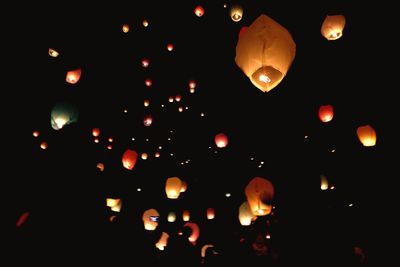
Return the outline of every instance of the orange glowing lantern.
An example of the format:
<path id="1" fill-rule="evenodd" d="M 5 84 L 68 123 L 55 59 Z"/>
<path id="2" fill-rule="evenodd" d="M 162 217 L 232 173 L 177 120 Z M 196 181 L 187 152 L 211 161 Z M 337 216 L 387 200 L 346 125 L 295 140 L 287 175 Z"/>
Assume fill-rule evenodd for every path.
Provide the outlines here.
<path id="1" fill-rule="evenodd" d="M 149 126 L 151 126 L 152 122 L 152 116 L 150 115 L 145 115 L 144 117 L 143 124 L 148 127 Z"/>
<path id="2" fill-rule="evenodd" d="M 148 27 L 149 25 L 148 19 L 147 21 L 146 19 L 142 21 L 142 25 L 145 27 Z"/>
<path id="3" fill-rule="evenodd" d="M 180 96 L 182 95 L 176 95 L 175 97 L 175 101 L 178 102 L 180 102 L 182 97 Z"/>
<path id="4" fill-rule="evenodd" d="M 323 175 L 321 175 L 320 178 L 321 186 L 320 184 L 320 189 L 323 190 L 327 190 L 329 188 L 329 184 L 327 178 Z"/>
<path id="5" fill-rule="evenodd" d="M 110 207 L 112 211 L 116 212 L 120 212 L 122 205 L 122 200 L 118 198 L 116 199 L 110 198 L 106 198 L 106 203 L 107 207 Z"/>
<path id="6" fill-rule="evenodd" d="M 216 135 L 214 139 L 215 143 L 218 148 L 223 148 L 227 146 L 228 142 L 228 138 L 224 133 L 220 133 Z"/>
<path id="7" fill-rule="evenodd" d="M 363 145 L 364 146 L 368 147 L 373 146 L 375 146 L 377 138 L 376 132 L 375 131 L 373 127 L 369 125 L 365 125 L 357 128 L 357 135 L 360 141 Z"/>
<path id="8" fill-rule="evenodd" d="M 246 201 L 244 202 L 243 202 L 239 208 L 239 213 L 238 217 L 241 225 L 243 226 L 247 226 L 251 225 L 252 221 L 253 221 L 253 217 L 255 217 L 251 210 L 248 202 Z"/>
<path id="9" fill-rule="evenodd" d="M 243 15 L 243 10 L 241 6 L 237 5 L 233 5 L 230 10 L 230 16 L 233 22 L 238 22 L 242 19 Z"/>
<path id="10" fill-rule="evenodd" d="M 100 134 L 100 129 L 98 128 L 93 128 L 92 131 L 92 136 L 94 137 L 98 137 Z"/>
<path id="11" fill-rule="evenodd" d="M 149 209 L 144 212 L 142 218 L 144 225 L 145 230 L 152 231 L 156 229 L 158 225 L 158 220 L 160 215 L 157 210 L 153 209 Z"/>
<path id="12" fill-rule="evenodd" d="M 245 194 L 251 210 L 254 215 L 258 216 L 262 216 L 270 214 L 272 207 L 271 203 L 274 195 L 274 188 L 271 182 L 266 179 L 259 177 L 255 177 L 248 183 L 245 189 Z"/>
<path id="13" fill-rule="evenodd" d="M 270 91 L 280 83 L 286 75 L 294 59 L 296 51 L 296 45 L 288 31 L 278 23 L 266 15 L 262 14 L 250 25 L 244 33 L 239 36 L 238 42 L 236 48 L 236 52 L 235 63 L 241 68 L 244 73 L 257 88 L 264 92 Z"/>
<path id="14" fill-rule="evenodd" d="M 55 50 L 51 48 L 49 48 L 48 51 L 49 56 L 53 57 L 55 57 L 53 58 L 58 57 L 59 53 Z"/>
<path id="15" fill-rule="evenodd" d="M 176 216 L 175 212 L 169 212 L 167 217 L 167 221 L 170 222 L 175 222 L 176 220 Z"/>
<path id="16" fill-rule="evenodd" d="M 155 245 L 159 250 L 163 251 L 167 245 L 168 244 L 169 234 L 165 232 L 162 232 L 162 234 L 159 240 Z"/>
<path id="17" fill-rule="evenodd" d="M 189 81 L 189 88 L 191 89 L 195 89 L 196 85 L 196 82 L 194 80 L 190 80 L 192 81 Z"/>
<path id="18" fill-rule="evenodd" d="M 182 185 L 180 191 L 181 193 L 186 192 L 187 188 L 187 183 L 184 181 L 182 181 Z"/>
<path id="19" fill-rule="evenodd" d="M 183 107 L 179 107 L 178 110 L 179 112 L 183 112 Z"/>
<path id="20" fill-rule="evenodd" d="M 182 180 L 177 177 L 171 177 L 166 180 L 165 189 L 166 194 L 168 199 L 177 199 L 179 196 L 181 192 L 182 184 Z"/>
<path id="21" fill-rule="evenodd" d="M 70 83 L 71 84 L 75 84 L 80 80 L 81 74 L 81 70 L 80 68 L 78 69 L 72 70 L 67 72 L 66 78 L 66 82 Z"/>
<path id="22" fill-rule="evenodd" d="M 150 101 L 147 99 L 145 99 L 144 102 L 144 106 L 147 107 L 150 105 Z"/>
<path id="23" fill-rule="evenodd" d="M 328 122 L 332 120 L 334 115 L 333 106 L 331 105 L 323 105 L 321 106 L 320 106 L 318 114 L 319 114 L 319 117 L 322 122 Z"/>
<path id="24" fill-rule="evenodd" d="M 157 158 L 159 158 L 160 157 L 160 153 L 158 152 L 156 152 L 154 156 Z"/>
<path id="25" fill-rule="evenodd" d="M 321 34 L 328 40 L 336 40 L 342 37 L 344 28 L 346 23 L 345 18 L 343 15 L 333 15 L 331 16 L 327 15 L 321 27 Z"/>
<path id="26" fill-rule="evenodd" d="M 206 215 L 207 213 L 207 219 L 210 220 L 214 219 L 215 217 L 215 212 L 213 208 L 207 208 Z"/>
<path id="27" fill-rule="evenodd" d="M 143 160 L 147 160 L 148 156 L 148 154 L 144 152 L 144 153 L 141 154 L 141 159 Z"/>
<path id="28" fill-rule="evenodd" d="M 48 143 L 44 141 L 42 143 L 41 141 L 40 147 L 41 149 L 46 150 L 48 147 Z"/>
<path id="29" fill-rule="evenodd" d="M 189 222 L 184 224 L 184 227 L 188 227 L 191 228 L 192 232 L 188 239 L 193 245 L 196 245 L 196 241 L 198 240 L 200 233 L 200 229 L 198 225 L 195 223 Z"/>
<path id="30" fill-rule="evenodd" d="M 167 45 L 167 49 L 168 51 L 172 51 L 174 48 L 173 43 L 172 45 L 171 43 Z"/>
<path id="31" fill-rule="evenodd" d="M 39 131 L 35 130 L 32 134 L 34 137 L 38 137 L 39 135 Z"/>
<path id="32" fill-rule="evenodd" d="M 122 161 L 123 167 L 129 170 L 132 170 L 136 164 L 138 155 L 136 151 L 128 149 L 126 149 L 122 157 Z"/>
<path id="33" fill-rule="evenodd" d="M 96 164 L 96 166 L 102 173 L 104 170 L 104 164 L 100 162 Z"/>
<path id="34" fill-rule="evenodd" d="M 125 24 L 122 26 L 122 30 L 124 33 L 128 33 L 130 29 L 130 28 L 129 24 Z"/>
<path id="35" fill-rule="evenodd" d="M 182 217 L 183 221 L 189 221 L 190 219 L 190 212 L 188 210 L 184 210 L 182 214 Z"/>
<path id="36" fill-rule="evenodd" d="M 196 16 L 200 17 L 203 16 L 205 11 L 203 7 L 199 5 L 200 6 L 197 6 L 194 10 L 194 14 L 195 12 Z"/>
<path id="37" fill-rule="evenodd" d="M 147 68 L 148 67 L 150 63 L 148 59 L 142 59 L 141 63 L 142 67 Z"/>
<path id="38" fill-rule="evenodd" d="M 152 84 L 152 80 L 150 79 L 146 79 L 145 81 L 145 85 L 148 87 L 150 87 Z"/>

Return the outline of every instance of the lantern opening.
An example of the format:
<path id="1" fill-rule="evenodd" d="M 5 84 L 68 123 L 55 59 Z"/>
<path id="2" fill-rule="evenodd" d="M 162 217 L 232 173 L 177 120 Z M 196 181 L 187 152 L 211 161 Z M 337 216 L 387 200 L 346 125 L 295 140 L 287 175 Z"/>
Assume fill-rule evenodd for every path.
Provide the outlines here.
<path id="1" fill-rule="evenodd" d="M 251 78 L 252 82 L 260 89 L 265 92 L 269 91 L 273 88 L 282 80 L 284 75 L 278 70 L 270 66 L 264 66 L 260 68 L 251 76 Z"/>

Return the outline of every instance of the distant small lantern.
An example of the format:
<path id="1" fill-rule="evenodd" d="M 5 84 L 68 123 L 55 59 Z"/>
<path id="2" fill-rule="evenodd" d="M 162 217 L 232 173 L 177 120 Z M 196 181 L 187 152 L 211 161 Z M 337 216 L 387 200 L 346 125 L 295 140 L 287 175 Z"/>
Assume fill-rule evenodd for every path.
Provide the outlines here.
<path id="1" fill-rule="evenodd" d="M 48 51 L 49 56 L 54 57 L 54 58 L 59 56 L 59 53 L 55 50 L 51 48 L 49 48 Z"/>
<path id="2" fill-rule="evenodd" d="M 40 147 L 42 150 L 46 150 L 48 147 L 48 143 L 44 141 L 42 143 L 41 141 Z"/>
<path id="3" fill-rule="evenodd" d="M 205 11 L 203 7 L 199 5 L 200 6 L 197 6 L 194 10 L 194 14 L 195 12 L 196 16 L 201 17 L 203 16 Z"/>
<path id="4" fill-rule="evenodd" d="M 172 51 L 174 48 L 173 43 L 172 45 L 171 43 L 167 45 L 167 49 L 168 51 Z"/>
<path id="5" fill-rule="evenodd" d="M 149 126 L 151 126 L 153 120 L 151 115 L 145 115 L 143 120 L 143 124 L 148 127 Z"/>
<path id="6" fill-rule="evenodd" d="M 122 157 L 122 161 L 123 167 L 129 170 L 132 170 L 136 164 L 138 155 L 136 151 L 128 149 L 126 149 Z"/>
<path id="7" fill-rule="evenodd" d="M 238 22 L 242 19 L 243 15 L 243 10 L 241 6 L 237 5 L 233 5 L 230 10 L 230 16 L 233 22 Z"/>
<path id="8" fill-rule="evenodd" d="M 162 232 L 162 234 L 159 240 L 155 245 L 159 250 L 163 251 L 167 245 L 168 244 L 169 234 L 165 232 Z"/>
<path id="9" fill-rule="evenodd" d="M 196 82 L 194 80 L 190 80 L 192 81 L 189 81 L 189 87 L 190 89 L 194 89 L 196 86 Z"/>
<path id="10" fill-rule="evenodd" d="M 210 220 L 214 219 L 215 217 L 215 212 L 213 208 L 207 208 L 206 215 L 207 215 L 207 219 Z"/>
<path id="11" fill-rule="evenodd" d="M 342 37 L 344 28 L 346 23 L 345 18 L 343 15 L 334 15 L 330 16 L 328 15 L 323 22 L 322 26 L 321 27 L 321 34 L 328 40 L 336 40 Z"/>
<path id="12" fill-rule="evenodd" d="M 173 101 L 174 103 L 174 98 L 175 97 L 171 96 L 168 98 L 168 102 L 172 103 Z"/>
<path id="13" fill-rule="evenodd" d="M 39 131 L 35 130 L 32 134 L 34 137 L 38 137 L 39 135 Z"/>
<path id="14" fill-rule="evenodd" d="M 224 133 L 220 133 L 216 135 L 214 139 L 215 143 L 218 148 L 223 148 L 227 146 L 228 144 L 228 138 Z"/>
<path id="15" fill-rule="evenodd" d="M 143 214 L 142 218 L 144 225 L 145 230 L 152 231 L 156 229 L 158 225 L 158 220 L 160 215 L 157 210 L 153 209 L 147 209 Z"/>
<path id="16" fill-rule="evenodd" d="M 259 216 L 264 216 L 270 214 L 272 207 L 271 203 L 274 196 L 274 188 L 272 184 L 269 180 L 259 177 L 255 177 L 248 183 L 245 189 L 245 194 L 251 210 L 254 215 Z"/>
<path id="17" fill-rule="evenodd" d="M 327 190 L 329 188 L 329 184 L 327 178 L 323 175 L 321 175 L 320 178 L 320 189 L 323 190 Z"/>
<path id="18" fill-rule="evenodd" d="M 170 222 L 175 222 L 176 220 L 176 216 L 175 212 L 169 212 L 167 217 L 167 221 Z"/>
<path id="19" fill-rule="evenodd" d="M 235 61 L 238 66 L 257 88 L 264 92 L 268 92 L 277 86 L 283 79 L 286 75 L 295 57 L 296 49 L 296 45 L 288 31 L 281 25 L 266 15 L 262 14 L 247 28 L 246 32 L 240 35 L 237 44 Z"/>
<path id="20" fill-rule="evenodd" d="M 70 83 L 71 84 L 75 84 L 80 80 L 81 74 L 82 72 L 80 68 L 78 69 L 72 70 L 67 72 L 66 78 L 66 82 Z"/>
<path id="21" fill-rule="evenodd" d="M 141 154 L 141 159 L 143 160 L 147 160 L 148 156 L 148 154 L 144 152 L 144 153 Z"/>
<path id="22" fill-rule="evenodd" d="M 321 121 L 324 122 L 328 122 L 332 120 L 334 115 L 333 106 L 331 105 L 324 105 L 320 106 L 318 114 Z"/>
<path id="23" fill-rule="evenodd" d="M 108 208 L 109 206 L 111 210 L 115 212 L 120 212 L 122 205 L 122 200 L 118 198 L 116 199 L 111 198 L 107 198 L 106 200 L 106 204 Z"/>
<path id="24" fill-rule="evenodd" d="M 150 79 L 146 79 L 145 81 L 145 85 L 148 87 L 150 87 L 152 84 L 152 80 Z"/>
<path id="25" fill-rule="evenodd" d="M 145 99 L 144 102 L 144 106 L 147 107 L 150 105 L 150 101 L 147 99 Z"/>
<path id="26" fill-rule="evenodd" d="M 182 97 L 180 96 L 182 95 L 176 95 L 175 97 L 175 101 L 178 102 L 180 102 Z"/>
<path id="27" fill-rule="evenodd" d="M 142 67 L 147 68 L 149 66 L 150 62 L 148 59 L 142 59 L 141 63 Z"/>
<path id="28" fill-rule="evenodd" d="M 146 19 L 142 21 L 142 25 L 145 27 L 148 27 L 149 25 L 148 19 L 147 21 Z"/>
<path id="29" fill-rule="evenodd" d="M 377 136 L 375 131 L 373 127 L 370 125 L 365 125 L 357 128 L 357 135 L 360 141 L 363 145 L 367 147 L 374 146 L 376 145 Z"/>
<path id="30" fill-rule="evenodd" d="M 92 131 L 92 136 L 94 137 L 98 137 L 100 134 L 100 129 L 98 128 L 93 128 Z"/>
<path id="31" fill-rule="evenodd" d="M 128 33 L 130 29 L 130 28 L 129 24 L 125 24 L 122 26 L 122 30 L 124 33 Z"/>
<path id="32" fill-rule="evenodd" d="M 190 220 L 190 212 L 188 210 L 184 210 L 182 214 L 182 217 L 183 221 L 187 221 L 186 222 Z"/>
<path id="33" fill-rule="evenodd" d="M 181 179 L 177 177 L 171 177 L 166 180 L 165 189 L 166 194 L 168 199 L 177 199 L 181 193 L 182 183 Z"/>
<path id="34" fill-rule="evenodd" d="M 181 193 L 186 192 L 187 188 L 187 182 L 183 181 L 182 182 L 182 183 L 180 191 Z"/>
<path id="35" fill-rule="evenodd" d="M 104 168 L 104 164 L 100 162 L 96 164 L 96 166 L 99 170 L 99 171 L 103 172 L 105 167 Z"/>

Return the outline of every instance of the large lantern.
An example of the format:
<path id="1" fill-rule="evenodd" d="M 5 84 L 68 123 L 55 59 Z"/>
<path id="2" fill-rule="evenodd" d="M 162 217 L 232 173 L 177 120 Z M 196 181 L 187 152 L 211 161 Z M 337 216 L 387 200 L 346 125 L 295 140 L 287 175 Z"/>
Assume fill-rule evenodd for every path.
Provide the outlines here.
<path id="1" fill-rule="evenodd" d="M 51 112 L 51 125 L 53 129 L 58 130 L 62 129 L 64 126 L 75 122 L 78 120 L 78 112 L 77 108 L 73 105 L 69 103 L 65 102 L 61 102 L 56 104 L 53 108 Z"/>
<path id="2" fill-rule="evenodd" d="M 257 216 L 262 216 L 267 215 L 271 212 L 272 208 L 271 202 L 273 198 L 274 194 L 274 188 L 271 182 L 263 178 L 259 177 L 254 177 L 248 184 L 245 189 L 245 194 L 250 207 L 252 213 Z"/>
<path id="3" fill-rule="evenodd" d="M 343 36 L 343 30 L 345 26 L 345 17 L 342 15 L 333 15 L 331 16 L 327 15 L 321 27 L 321 34 L 328 40 L 336 40 Z"/>
<path id="4" fill-rule="evenodd" d="M 248 202 L 246 201 L 242 203 L 239 208 L 239 212 L 238 217 L 241 225 L 245 226 L 249 226 L 251 223 L 253 219 L 254 215 L 251 210 Z"/>
<path id="5" fill-rule="evenodd" d="M 149 209 L 144 212 L 142 218 L 144 225 L 145 230 L 153 231 L 154 230 L 157 228 L 158 224 L 159 217 L 160 215 L 157 210 L 153 209 Z"/>
<path id="6" fill-rule="evenodd" d="M 216 135 L 214 139 L 215 143 L 218 148 L 223 148 L 227 146 L 228 142 L 228 138 L 224 133 L 220 133 Z"/>
<path id="7" fill-rule="evenodd" d="M 236 48 L 236 55 L 235 59 L 236 63 L 255 86 L 264 92 L 268 92 L 278 85 L 283 79 L 287 73 L 295 57 L 296 49 L 296 45 L 288 31 L 278 23 L 266 15 L 262 14 L 250 25 L 244 33 L 239 36 L 238 42 Z"/>
<path id="8" fill-rule="evenodd" d="M 66 82 L 70 83 L 71 84 L 76 84 L 79 80 L 81 76 L 81 70 L 80 68 L 78 69 L 72 70 L 67 72 L 66 78 Z"/>
<path id="9" fill-rule="evenodd" d="M 182 185 L 182 181 L 177 177 L 171 177 L 166 180 L 165 189 L 166 194 L 169 199 L 177 199 L 179 196 L 181 192 Z"/>
<path id="10" fill-rule="evenodd" d="M 233 22 L 238 22 L 242 19 L 243 15 L 243 10 L 241 6 L 237 5 L 233 5 L 230 10 L 230 16 Z"/>
<path id="11" fill-rule="evenodd" d="M 197 224 L 195 223 L 189 222 L 184 224 L 184 227 L 188 227 L 191 228 L 192 232 L 188 239 L 193 245 L 195 245 L 197 240 L 198 239 L 200 234 L 200 230 Z"/>
<path id="12" fill-rule="evenodd" d="M 333 110 L 333 106 L 331 105 L 324 105 L 320 106 L 318 114 L 321 121 L 324 122 L 328 122 L 332 120 L 333 118 L 334 113 Z"/>
<path id="13" fill-rule="evenodd" d="M 361 143 L 366 147 L 375 146 L 377 137 L 376 134 L 376 133 L 373 127 L 369 125 L 365 125 L 357 128 L 357 135 Z"/>
<path id="14" fill-rule="evenodd" d="M 128 149 L 126 149 L 122 157 L 122 161 L 123 167 L 129 170 L 132 170 L 136 164 L 138 155 L 136 151 Z"/>

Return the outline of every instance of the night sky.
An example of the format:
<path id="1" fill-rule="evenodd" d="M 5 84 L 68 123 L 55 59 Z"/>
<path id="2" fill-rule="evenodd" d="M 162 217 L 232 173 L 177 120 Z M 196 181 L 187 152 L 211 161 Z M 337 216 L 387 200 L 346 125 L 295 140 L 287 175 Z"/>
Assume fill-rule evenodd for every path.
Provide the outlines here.
<path id="1" fill-rule="evenodd" d="M 376 206 L 383 163 L 384 112 L 381 108 L 385 99 L 383 70 L 374 66 L 382 65 L 384 59 L 375 51 L 377 44 L 364 38 L 372 31 L 378 35 L 379 25 L 367 27 L 374 7 L 364 3 L 363 9 L 351 1 L 323 1 L 314 4 L 297 1 L 240 1 L 244 11 L 242 21 L 233 22 L 229 16 L 230 1 L 145 1 L 135 6 L 97 4 L 90 7 L 74 3 L 43 8 L 38 12 L 13 18 L 17 30 L 12 31 L 16 54 L 10 78 L 14 80 L 11 96 L 17 103 L 10 122 L 13 160 L 6 164 L 14 173 L 8 177 L 12 190 L 12 218 L 14 224 L 25 211 L 30 215 L 20 227 L 13 226 L 19 249 L 26 253 L 42 246 L 56 255 L 62 255 L 54 247 L 77 243 L 77 251 L 66 248 L 72 256 L 84 254 L 85 245 L 103 250 L 102 243 L 114 243 L 124 260 L 128 259 L 128 248 L 121 243 L 128 241 L 132 247 L 138 232 L 143 236 L 142 212 L 153 207 L 160 212 L 161 220 L 157 234 L 170 229 L 166 217 L 169 211 L 175 211 L 178 218 L 176 224 L 181 226 L 181 210 L 191 210 L 191 220 L 203 227 L 198 243 L 217 243 L 224 252 L 224 245 L 247 233 L 249 228 L 241 226 L 237 217 L 239 207 L 246 199 L 244 188 L 251 179 L 257 176 L 270 180 L 275 185 L 274 214 L 259 218 L 256 226 L 267 230 L 284 258 L 305 253 L 317 254 L 322 262 L 340 250 L 351 250 L 356 245 L 363 247 L 367 254 L 374 255 L 374 246 L 371 241 L 371 210 Z M 268 15 L 287 29 L 296 43 L 296 56 L 286 76 L 280 84 L 267 94 L 257 89 L 235 63 L 235 49 L 240 29 L 249 25 L 261 14 Z M 79 120 L 57 131 L 50 126 L 51 109 L 59 102 L 73 103 L 79 111 Z M 344 14 L 346 22 L 342 38 L 329 42 L 319 32 L 326 15 Z M 166 178 L 176 175 L 188 183 L 188 189 L 176 200 L 167 199 L 164 190 Z M 377 145 L 365 148 L 357 138 L 356 128 L 369 123 L 377 132 Z M 139 157 L 133 170 L 124 169 L 121 162 L 122 153 L 128 148 L 138 151 Z M 319 106 L 328 104 L 334 107 L 334 120 L 324 124 L 318 117 Z M 112 213 L 105 204 L 106 197 L 123 199 L 121 213 Z M 66 72 L 78 68 L 82 70 L 81 78 L 75 85 L 65 82 Z M 230 140 L 226 148 L 216 148 L 213 136 L 224 132 Z M 205 213 L 208 207 L 215 208 L 216 218 L 213 227 L 208 228 Z M 320 185 L 320 175 L 325 176 L 334 188 L 322 192 Z M 99 143 L 93 143 L 92 128 L 100 128 Z M 143 126 L 143 117 L 149 114 L 154 118 L 150 127 Z M 206 10 L 202 17 L 197 17 L 193 11 L 198 4 Z M 305 237 L 314 245 L 299 250 Z M 49 57 L 49 47 L 60 53 L 57 58 Z M 189 91 L 189 81 L 196 81 L 195 93 Z M 170 103 L 168 98 L 181 95 L 181 101 Z M 96 166 L 100 161 L 106 167 L 102 173 Z M 121 30 L 124 24 L 130 25 L 130 31 L 125 33 Z M 142 67 L 142 58 L 150 61 L 148 68 Z M 39 148 L 42 141 L 49 143 L 46 150 Z M 148 160 L 141 160 L 140 154 L 148 153 Z M 145 85 L 146 78 L 153 80 L 150 87 Z M 111 215 L 117 215 L 115 222 L 108 221 Z M 169 43 L 175 47 L 171 52 L 166 49 Z M 148 107 L 143 106 L 144 99 L 151 101 Z M 143 20 L 150 22 L 148 28 L 142 25 Z M 37 138 L 32 136 L 33 131 L 40 131 Z"/>

